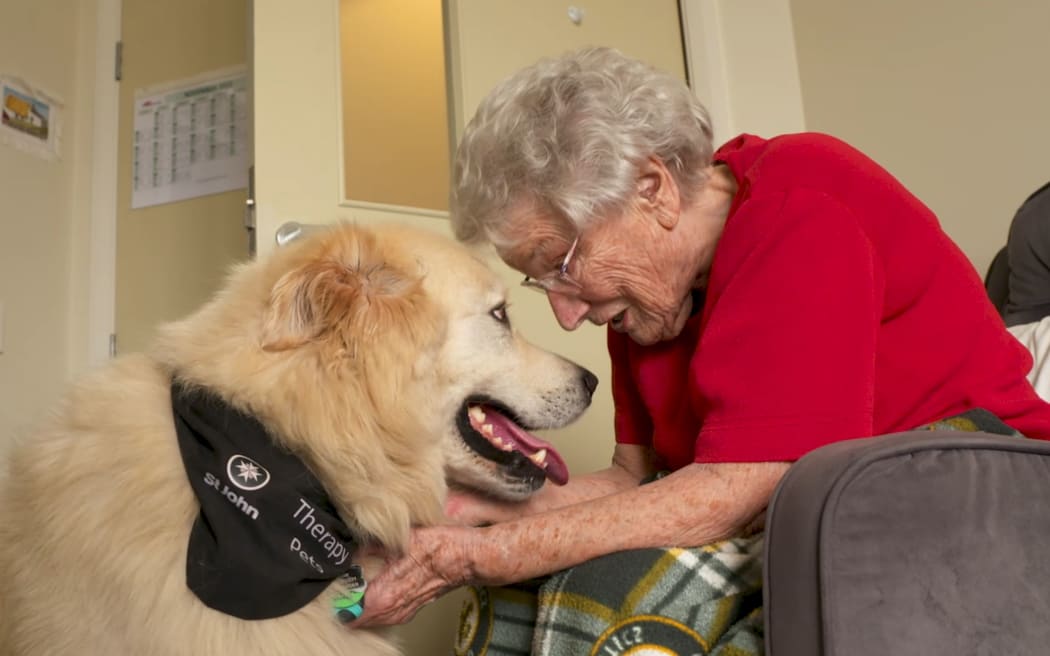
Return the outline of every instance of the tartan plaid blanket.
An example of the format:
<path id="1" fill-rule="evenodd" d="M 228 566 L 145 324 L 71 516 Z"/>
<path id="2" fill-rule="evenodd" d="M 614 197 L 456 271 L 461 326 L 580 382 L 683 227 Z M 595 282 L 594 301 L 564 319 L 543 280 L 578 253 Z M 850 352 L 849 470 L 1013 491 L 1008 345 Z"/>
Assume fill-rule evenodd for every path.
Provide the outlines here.
<path id="1" fill-rule="evenodd" d="M 759 656 L 764 653 L 761 580 L 763 533 L 692 548 L 660 548 L 613 553 L 545 578 L 499 588 L 472 588 L 462 610 L 453 652 L 457 656 Z M 918 428 L 984 432 L 1021 436 L 989 412 L 978 409 Z"/>
<path id="2" fill-rule="evenodd" d="M 471 596 L 464 605 L 454 651 L 457 656 L 566 656 L 575 655 L 616 656 L 660 654 L 737 656 L 762 654 L 761 579 L 762 534 L 691 548 L 647 549 L 610 554 L 542 580 L 501 588 L 471 588 Z"/>
<path id="3" fill-rule="evenodd" d="M 589 563 L 594 569 L 589 577 L 577 568 L 555 577 L 541 591 L 537 627 L 540 638 L 532 652 L 550 656 L 587 653 L 619 654 L 625 652 L 646 653 L 645 645 L 657 645 L 681 655 L 720 654 L 727 656 L 762 652 L 761 583 L 762 535 L 747 538 L 733 539 L 694 549 L 652 549 L 639 552 L 615 554 Z"/>

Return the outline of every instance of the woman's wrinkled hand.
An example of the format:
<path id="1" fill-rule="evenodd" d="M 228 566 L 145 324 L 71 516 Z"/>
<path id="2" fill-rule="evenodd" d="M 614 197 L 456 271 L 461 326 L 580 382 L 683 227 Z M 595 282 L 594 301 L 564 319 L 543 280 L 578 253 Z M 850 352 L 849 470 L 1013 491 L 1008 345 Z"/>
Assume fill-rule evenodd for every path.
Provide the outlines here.
<path id="1" fill-rule="evenodd" d="M 352 628 L 403 624 L 413 618 L 419 609 L 451 590 L 471 581 L 473 569 L 471 560 L 476 529 L 456 526 L 440 526 L 415 529 L 404 554 L 387 556 L 385 567 L 377 577 L 370 581 L 364 598 L 364 613 L 350 624 Z"/>

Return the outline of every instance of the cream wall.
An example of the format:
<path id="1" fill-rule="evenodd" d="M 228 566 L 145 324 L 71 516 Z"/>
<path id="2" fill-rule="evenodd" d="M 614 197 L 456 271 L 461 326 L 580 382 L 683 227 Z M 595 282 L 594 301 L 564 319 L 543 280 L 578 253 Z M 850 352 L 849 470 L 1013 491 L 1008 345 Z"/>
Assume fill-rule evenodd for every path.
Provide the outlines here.
<path id="1" fill-rule="evenodd" d="M 59 396 L 72 371 L 85 365 L 87 275 L 90 259 L 87 236 L 92 177 L 91 156 L 96 22 L 94 1 L 36 0 L 32 2 L 5 3 L 0 28 L 0 72 L 19 76 L 62 101 L 65 106 L 60 159 L 49 162 L 0 143 L 0 303 L 4 305 L 3 351 L 0 355 L 0 450 L 17 433 L 34 424 Z"/>
<path id="2" fill-rule="evenodd" d="M 893 173 L 939 215 L 947 232 L 959 243 L 983 276 L 996 250 L 1004 244 L 1010 219 L 1025 196 L 1050 179 L 1050 86 L 1046 82 L 1050 51 L 1050 2 L 1015 0 L 997 3 L 974 0 L 882 0 L 874 3 L 851 0 L 790 0 L 807 129 L 832 133 L 861 148 Z"/>

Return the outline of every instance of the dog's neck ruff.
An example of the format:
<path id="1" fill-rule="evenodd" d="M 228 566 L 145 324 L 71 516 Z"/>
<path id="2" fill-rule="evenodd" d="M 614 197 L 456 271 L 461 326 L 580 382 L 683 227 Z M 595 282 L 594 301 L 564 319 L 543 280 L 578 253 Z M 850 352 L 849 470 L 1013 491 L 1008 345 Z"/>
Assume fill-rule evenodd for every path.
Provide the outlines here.
<path id="1" fill-rule="evenodd" d="M 171 399 L 179 448 L 191 486 L 201 506 L 189 536 L 186 576 L 187 586 L 207 607 L 247 620 L 275 618 L 298 610 L 322 593 L 332 581 L 350 571 L 356 542 L 319 481 L 298 457 L 276 446 L 264 428 L 255 418 L 239 412 L 208 391 L 186 389 L 176 381 L 172 384 Z"/>

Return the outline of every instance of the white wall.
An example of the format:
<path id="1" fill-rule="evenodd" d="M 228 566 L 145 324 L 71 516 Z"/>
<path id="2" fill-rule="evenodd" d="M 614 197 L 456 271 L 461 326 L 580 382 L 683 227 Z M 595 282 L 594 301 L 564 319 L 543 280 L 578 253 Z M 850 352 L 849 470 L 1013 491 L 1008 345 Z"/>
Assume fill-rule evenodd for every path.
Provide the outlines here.
<path id="1" fill-rule="evenodd" d="M 789 0 L 684 0 L 681 4 L 692 88 L 711 113 L 716 146 L 743 132 L 764 136 L 801 131 L 804 127 L 802 102 Z"/>
<path id="2" fill-rule="evenodd" d="M 1045 33 L 1050 21 L 1050 3 L 1018 0 L 994 4 L 980 0 L 884 0 L 877 2 L 847 0 L 684 0 L 687 33 L 691 41 L 690 59 L 698 95 L 712 111 L 719 142 L 743 131 L 768 136 L 805 129 L 827 132 L 851 142 L 885 166 L 937 213 L 947 232 L 956 240 L 982 275 L 1005 238 L 1010 218 L 1026 196 L 1050 179 L 1046 153 L 1050 152 L 1050 85 L 1045 84 L 1050 45 Z"/>
<path id="3" fill-rule="evenodd" d="M 1046 84 L 1050 52 L 1050 2 L 1030 0 L 987 2 L 980 0 L 883 0 L 865 3 L 858 0 L 791 0 L 806 125 L 808 129 L 830 132 L 854 144 L 885 166 L 937 213 L 948 233 L 959 243 L 983 276 L 996 250 L 1004 244 L 1010 218 L 1027 195 L 1050 179 L 1050 85 Z"/>
<path id="4" fill-rule="evenodd" d="M 35 0 L 31 2 L 5 3 L 0 28 L 0 72 L 21 77 L 65 103 L 60 160 L 47 161 L 0 143 L 0 303 L 4 304 L 3 348 L 0 358 L 0 449 L 17 432 L 38 420 L 46 408 L 56 401 L 73 368 L 83 365 L 85 328 L 83 322 L 86 272 L 89 258 L 85 239 L 91 183 L 92 92 L 94 80 L 95 0 L 72 3 L 64 0 Z"/>

